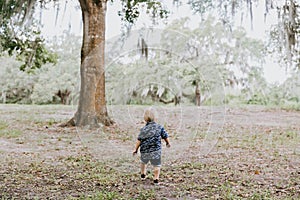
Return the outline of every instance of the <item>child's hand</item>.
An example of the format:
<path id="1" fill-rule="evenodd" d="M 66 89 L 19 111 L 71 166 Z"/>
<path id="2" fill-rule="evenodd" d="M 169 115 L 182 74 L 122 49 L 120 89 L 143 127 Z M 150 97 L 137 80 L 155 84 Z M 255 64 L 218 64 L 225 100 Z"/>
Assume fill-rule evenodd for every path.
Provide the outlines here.
<path id="1" fill-rule="evenodd" d="M 170 143 L 167 143 L 166 146 L 168 148 L 172 147 L 171 146 Z"/>
<path id="2" fill-rule="evenodd" d="M 137 150 L 134 150 L 133 152 L 133 156 L 137 154 Z"/>

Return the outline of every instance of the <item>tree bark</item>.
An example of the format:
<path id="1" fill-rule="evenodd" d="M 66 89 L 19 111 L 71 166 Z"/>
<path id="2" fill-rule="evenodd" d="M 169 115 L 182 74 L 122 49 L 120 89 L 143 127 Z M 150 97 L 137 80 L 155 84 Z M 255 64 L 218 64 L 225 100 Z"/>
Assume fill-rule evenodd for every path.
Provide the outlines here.
<path id="1" fill-rule="evenodd" d="M 195 102 L 196 106 L 200 106 L 201 104 L 201 93 L 198 81 L 196 81 L 195 96 Z"/>
<path id="2" fill-rule="evenodd" d="M 66 89 L 64 90 L 60 90 L 56 93 L 56 97 L 57 95 L 60 99 L 61 103 L 62 104 L 64 105 L 69 104 L 69 97 L 71 93 L 72 92 Z"/>
<path id="3" fill-rule="evenodd" d="M 105 125 L 110 125 L 114 122 L 109 118 L 106 105 L 105 92 L 105 65 L 104 61 L 105 39 L 105 21 L 107 1 L 105 0 L 79 0 L 82 12 L 83 22 L 83 42 L 81 52 L 81 66 L 80 68 L 81 84 L 79 102 L 78 108 L 73 119 L 72 118 L 68 124 L 73 124 L 76 126 L 88 126 L 97 127 L 101 123 Z M 72 119 L 74 123 L 70 123 Z"/>

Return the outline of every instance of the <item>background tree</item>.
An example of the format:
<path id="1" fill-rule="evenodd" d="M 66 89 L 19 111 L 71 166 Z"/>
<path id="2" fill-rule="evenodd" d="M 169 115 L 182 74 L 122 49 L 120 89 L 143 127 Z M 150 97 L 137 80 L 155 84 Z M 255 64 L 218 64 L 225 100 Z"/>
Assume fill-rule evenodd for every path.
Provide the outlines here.
<path id="1" fill-rule="evenodd" d="M 38 78 L 35 74 L 31 73 L 29 74 L 19 70 L 19 66 L 22 64 L 19 60 L 18 62 L 15 57 L 9 57 L 8 55 L 4 54 L 0 59 L 0 64 L 1 68 L 0 73 L 0 88 L 1 100 L 0 102 L 5 103 L 31 103 L 30 96 L 32 93 L 34 86 L 34 85 Z"/>
<path id="2" fill-rule="evenodd" d="M 80 56 L 80 37 L 66 33 L 60 37 L 55 37 L 49 41 L 48 48 L 50 49 L 58 55 L 56 65 L 46 65 L 39 69 L 35 70 L 35 74 L 38 74 L 38 79 L 34 85 L 33 91 L 31 95 L 31 99 L 33 103 L 50 103 L 73 104 L 78 103 L 79 89 L 79 84 L 80 78 L 79 74 Z"/>
<path id="3" fill-rule="evenodd" d="M 141 104 L 145 104 L 153 102 L 172 103 L 178 104 L 178 94 L 182 91 L 183 83 L 183 75 L 178 71 L 179 67 L 178 62 L 174 62 L 170 59 L 160 57 L 161 52 L 163 54 L 165 53 L 160 51 L 151 52 L 150 61 L 142 60 L 133 60 L 132 62 L 125 64 L 117 63 L 107 71 L 108 79 L 109 94 L 109 98 L 112 102 L 117 104 L 122 103 Z"/>
<path id="4" fill-rule="evenodd" d="M 194 99 L 196 97 L 196 88 L 200 87 L 202 93 L 209 90 L 210 94 L 219 93 L 218 88 L 225 86 L 231 87 L 241 82 L 241 77 L 237 77 L 236 72 L 237 70 L 246 75 L 249 73 L 252 67 L 261 67 L 264 60 L 264 47 L 261 41 L 247 37 L 245 30 L 241 27 L 230 29 L 225 25 L 212 17 L 208 17 L 199 24 L 199 27 L 193 30 L 189 29 L 187 25 L 188 19 L 183 19 L 176 23 L 170 25 L 164 35 L 162 41 L 164 44 L 166 49 L 172 49 L 169 42 L 175 40 L 177 41 L 173 50 L 178 55 L 182 55 L 181 62 L 189 62 L 193 67 L 185 68 L 184 77 L 191 80 L 190 81 L 195 87 Z M 182 32 L 187 35 L 181 39 L 178 32 Z M 205 97 L 207 95 L 201 95 Z"/>
<path id="5" fill-rule="evenodd" d="M 270 86 L 270 91 L 268 95 L 269 99 L 270 99 L 269 103 L 278 106 L 289 109 L 293 109 L 300 110 L 300 73 L 298 70 L 297 72 L 292 74 L 288 79 L 281 84 L 274 84 L 271 88 Z"/>
<path id="6" fill-rule="evenodd" d="M 155 102 L 170 103 L 179 103 L 179 100 L 186 103 L 191 102 L 200 104 L 199 97 L 202 93 L 203 99 L 215 104 L 220 99 L 220 92 L 224 87 L 233 87 L 239 84 L 243 81 L 247 83 L 250 79 L 242 79 L 252 73 L 252 68 L 260 68 L 264 60 L 264 47 L 261 41 L 247 37 L 245 30 L 241 28 L 237 28 L 232 30 L 212 17 L 207 18 L 209 19 L 201 21 L 198 28 L 192 29 L 188 26 L 188 18 L 176 20 L 166 27 L 157 38 L 162 38 L 159 42 L 159 47 L 153 46 L 154 44 L 148 48 L 148 59 L 139 56 L 139 52 L 132 51 L 114 63 L 107 72 L 109 88 L 115 88 L 115 90 L 109 89 L 109 99 L 115 103 L 144 103 L 150 100 Z M 235 74 L 236 69 L 242 72 L 243 76 L 239 77 Z M 152 32 L 159 33 L 158 29 Z"/>
<path id="7" fill-rule="evenodd" d="M 104 54 L 105 46 L 105 28 L 106 18 L 107 0 L 79 0 L 79 4 L 82 12 L 83 26 L 83 39 L 81 51 L 81 65 L 80 70 L 81 84 L 78 109 L 74 116 L 66 125 L 86 126 L 84 125 L 96 126 L 100 123 L 107 125 L 111 125 L 112 121 L 109 117 L 107 112 L 105 94 L 105 73 L 104 62 L 105 58 Z M 139 9 L 141 4 L 144 4 L 149 12 L 153 17 L 165 17 L 167 13 L 163 8 L 161 3 L 159 1 L 141 0 L 124 1 L 123 10 L 119 14 L 123 17 L 121 18 L 133 24 L 135 20 L 139 15 Z M 2 21 L 9 20 L 7 19 L 18 14 L 22 16 L 26 19 L 37 4 L 37 1 L 27 1 L 23 0 L 9 1 L 8 2 L 3 0 L 0 5 L 1 11 L 1 17 Z M 46 1 L 38 1 L 43 5 Z"/>
<path id="8" fill-rule="evenodd" d="M 241 88 L 241 101 L 245 101 L 243 102 L 247 104 L 252 104 L 267 105 L 269 101 L 269 88 L 267 83 L 264 77 L 263 78 L 263 73 L 262 68 L 255 67 L 251 67 L 249 71 L 246 76 L 242 78 L 243 84 Z"/>
<path id="9" fill-rule="evenodd" d="M 8 57 L 10 56 L 4 54 L 0 59 L 0 64 L 1 68 L 0 75 L 1 95 L 3 103 L 30 103 L 41 104 L 54 103 L 71 104 L 78 103 L 79 89 L 79 84 L 80 78 L 79 74 L 80 56 L 80 38 L 66 33 L 66 34 L 60 37 L 55 37 L 47 43 L 46 47 L 57 54 L 57 62 L 55 65 L 51 64 L 45 64 L 40 69 L 36 69 L 29 74 L 19 70 L 19 66 L 23 63 L 14 56 Z"/>
<path id="10" fill-rule="evenodd" d="M 195 12 L 203 17 L 205 17 L 208 13 L 212 12 L 216 13 L 223 22 L 225 24 L 231 27 L 234 26 L 234 22 L 238 13 L 241 18 L 240 20 L 241 22 L 245 21 L 245 12 L 248 12 L 250 17 L 252 30 L 256 28 L 252 25 L 253 18 L 255 13 L 253 12 L 255 5 L 264 4 L 265 8 L 265 13 L 261 16 L 255 16 L 263 18 L 261 20 L 266 20 L 268 16 L 272 11 L 276 10 L 278 18 L 277 25 L 273 27 L 270 33 L 272 41 L 272 50 L 277 52 L 281 55 L 277 61 L 279 62 L 284 59 L 284 64 L 288 65 L 292 68 L 299 68 L 300 66 L 299 52 L 300 46 L 300 6 L 299 1 L 295 0 L 268 0 L 264 1 L 254 0 L 207 0 L 203 1 L 195 0 L 188 0 L 191 7 Z"/>

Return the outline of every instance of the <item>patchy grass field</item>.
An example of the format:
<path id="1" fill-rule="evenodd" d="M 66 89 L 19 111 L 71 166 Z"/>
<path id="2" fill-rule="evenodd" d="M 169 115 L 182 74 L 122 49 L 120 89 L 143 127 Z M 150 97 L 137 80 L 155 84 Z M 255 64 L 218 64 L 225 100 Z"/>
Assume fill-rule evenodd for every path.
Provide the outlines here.
<path id="1" fill-rule="evenodd" d="M 143 126 L 142 116 L 145 106 L 109 106 L 109 112 L 117 124 L 111 127 L 102 127 L 96 130 L 58 127 L 59 123 L 63 122 L 72 117 L 76 108 L 71 106 L 40 106 L 0 105 L 0 199 L 142 199 L 275 199 L 300 199 L 300 112 L 253 106 L 236 108 L 216 107 L 157 107 L 158 122 L 166 127 L 170 135 L 172 147 L 168 149 L 163 147 L 163 162 L 160 185 L 156 186 L 152 184 L 152 167 L 149 166 L 148 178 L 143 182 L 139 177 L 139 158 L 131 156 L 139 129 Z"/>

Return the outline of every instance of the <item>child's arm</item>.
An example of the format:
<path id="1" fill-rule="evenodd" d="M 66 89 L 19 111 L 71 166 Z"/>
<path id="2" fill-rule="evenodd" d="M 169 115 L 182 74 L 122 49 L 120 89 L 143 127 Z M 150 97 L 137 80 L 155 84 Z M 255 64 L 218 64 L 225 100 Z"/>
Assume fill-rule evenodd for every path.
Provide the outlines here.
<path id="1" fill-rule="evenodd" d="M 133 152 L 133 155 L 137 154 L 137 152 L 140 146 L 141 142 L 140 140 L 137 140 L 136 144 L 135 149 Z"/>
<path id="2" fill-rule="evenodd" d="M 161 131 L 161 137 L 165 140 L 166 144 L 166 145 L 168 148 L 171 147 L 168 137 L 169 137 L 167 132 L 166 132 L 164 128 L 162 128 Z"/>
<path id="3" fill-rule="evenodd" d="M 169 138 L 165 138 L 164 141 L 165 139 L 166 145 L 168 148 L 171 147 L 169 140 Z"/>

